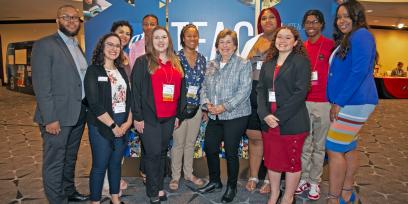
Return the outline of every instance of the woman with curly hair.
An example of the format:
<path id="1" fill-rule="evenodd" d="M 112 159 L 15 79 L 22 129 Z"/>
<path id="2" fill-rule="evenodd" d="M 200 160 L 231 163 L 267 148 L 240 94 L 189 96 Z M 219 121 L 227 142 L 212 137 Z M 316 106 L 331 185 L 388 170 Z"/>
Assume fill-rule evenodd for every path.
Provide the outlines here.
<path id="1" fill-rule="evenodd" d="M 277 9 L 273 7 L 269 7 L 262 10 L 259 15 L 257 21 L 258 35 L 249 40 L 245 45 L 241 54 L 242 57 L 251 61 L 252 69 L 252 88 L 250 97 L 251 107 L 251 114 L 248 120 L 248 124 L 246 134 L 248 136 L 249 154 L 249 178 L 245 188 L 249 191 L 254 191 L 259 181 L 258 174 L 265 174 L 266 170 L 263 164 L 263 146 L 261 130 L 261 123 L 257 111 L 257 98 L 256 89 L 259 78 L 260 69 L 267 56 L 267 52 L 271 45 L 273 35 L 275 30 L 281 26 L 281 20 L 280 15 Z M 270 192 L 270 184 L 267 175 L 263 182 L 263 184 L 258 191 L 262 194 L 266 194 Z"/>
<path id="2" fill-rule="evenodd" d="M 94 51 L 92 58 L 92 63 L 88 69 L 84 79 L 85 93 L 88 104 L 87 118 L 89 134 L 89 138 L 92 154 L 92 166 L 90 174 L 90 190 L 91 194 L 90 199 L 93 204 L 100 203 L 105 172 L 108 171 L 109 187 L 110 193 L 112 198 L 111 203 L 117 204 L 122 203 L 119 198 L 121 171 L 121 162 L 124 150 L 127 144 L 127 132 L 132 124 L 132 113 L 130 112 L 131 98 L 130 88 L 128 78 L 121 64 L 122 47 L 120 37 L 116 34 L 110 33 L 103 36 L 99 41 Z"/>
<path id="3" fill-rule="evenodd" d="M 281 199 L 281 204 L 295 203 L 294 194 L 301 175 L 301 156 L 304 140 L 308 136 L 310 127 L 308 113 L 305 102 L 310 83 L 311 72 L 309 60 L 299 34 L 295 28 L 283 26 L 277 30 L 272 39 L 272 43 L 268 53 L 266 62 L 262 65 L 257 88 L 257 93 L 258 113 L 261 123 L 264 152 L 264 163 L 268 171 L 269 179 L 271 183 L 271 195 L 268 201 L 269 204 L 276 203 L 279 197 L 280 191 L 280 180 L 282 172 L 285 172 L 285 190 L 284 195 Z"/>

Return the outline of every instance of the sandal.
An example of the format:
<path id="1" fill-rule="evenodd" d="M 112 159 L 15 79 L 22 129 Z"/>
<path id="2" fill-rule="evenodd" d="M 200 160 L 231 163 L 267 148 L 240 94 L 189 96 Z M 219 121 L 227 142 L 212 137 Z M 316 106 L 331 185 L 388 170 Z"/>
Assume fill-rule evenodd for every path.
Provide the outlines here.
<path id="1" fill-rule="evenodd" d="M 259 191 L 260 191 L 261 194 L 267 194 L 271 192 L 271 188 L 269 180 L 264 180 L 263 184 Z"/>
<path id="2" fill-rule="evenodd" d="M 120 182 L 120 190 L 126 190 L 128 186 L 128 183 L 123 179 L 121 179 Z"/>
<path id="3" fill-rule="evenodd" d="M 326 200 L 337 200 L 338 201 L 339 200 L 339 196 L 334 194 L 328 193 L 327 198 L 326 196 Z"/>
<path id="4" fill-rule="evenodd" d="M 172 179 L 169 184 L 169 188 L 174 191 L 178 190 L 179 186 L 179 180 Z"/>
<path id="5" fill-rule="evenodd" d="M 347 189 L 348 188 L 343 188 L 342 191 L 352 192 L 351 193 L 351 194 L 348 200 L 349 201 L 345 201 L 342 196 L 339 196 L 339 203 L 341 204 L 354 203 L 355 199 L 356 199 L 355 195 L 354 190 L 353 188 Z"/>
<path id="6" fill-rule="evenodd" d="M 202 186 L 204 183 L 204 181 L 200 178 L 197 177 L 193 175 L 189 176 L 191 177 L 186 177 L 185 180 L 188 181 L 189 181 L 198 186 Z"/>
<path id="7" fill-rule="evenodd" d="M 248 180 L 248 181 L 246 185 L 246 189 L 250 192 L 254 191 L 255 190 L 258 183 L 259 183 L 259 179 L 255 177 L 250 177 Z"/>

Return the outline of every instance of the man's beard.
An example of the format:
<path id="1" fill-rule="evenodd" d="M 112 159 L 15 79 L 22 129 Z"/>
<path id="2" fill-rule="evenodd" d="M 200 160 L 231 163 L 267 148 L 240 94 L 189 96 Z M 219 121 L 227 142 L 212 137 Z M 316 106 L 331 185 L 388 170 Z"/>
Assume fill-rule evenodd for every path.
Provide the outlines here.
<path id="1" fill-rule="evenodd" d="M 80 26 L 78 26 L 78 28 L 73 32 L 72 32 L 68 30 L 61 24 L 59 24 L 59 30 L 67 36 L 72 37 L 76 36 L 79 32 L 80 28 Z"/>

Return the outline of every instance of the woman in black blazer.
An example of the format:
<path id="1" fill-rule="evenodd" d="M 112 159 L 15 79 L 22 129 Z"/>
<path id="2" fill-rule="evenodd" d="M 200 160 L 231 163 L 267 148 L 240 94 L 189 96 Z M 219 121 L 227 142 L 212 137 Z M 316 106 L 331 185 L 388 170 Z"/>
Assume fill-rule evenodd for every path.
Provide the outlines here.
<path id="1" fill-rule="evenodd" d="M 295 202 L 294 193 L 300 178 L 301 168 L 301 157 L 302 149 L 305 137 L 309 134 L 309 117 L 305 102 L 306 96 L 309 89 L 311 73 L 310 68 L 310 63 L 306 55 L 306 51 L 301 40 L 298 31 L 294 28 L 285 26 L 277 29 L 274 35 L 272 43 L 268 52 L 267 62 L 262 66 L 257 91 L 258 114 L 261 121 L 262 134 L 264 147 L 264 163 L 267 168 L 272 190 L 268 203 L 276 203 L 280 193 L 279 189 L 281 173 L 285 172 L 286 179 L 285 192 L 283 197 L 280 203 L 290 203 Z"/>
<path id="2" fill-rule="evenodd" d="M 110 33 L 103 36 L 99 41 L 94 51 L 92 59 L 92 63 L 88 69 L 84 79 L 85 93 L 89 110 L 87 114 L 87 118 L 89 133 L 89 137 L 92 153 L 92 167 L 90 175 L 90 190 L 91 194 L 90 199 L 93 204 L 100 203 L 104 178 L 106 170 L 108 170 L 109 188 L 112 200 L 111 203 L 117 204 L 121 203 L 119 198 L 121 171 L 121 162 L 127 142 L 127 137 L 126 133 L 132 124 L 132 113 L 130 112 L 131 100 L 130 88 L 128 78 L 124 70 L 121 66 L 121 42 L 119 36 L 113 33 Z"/>

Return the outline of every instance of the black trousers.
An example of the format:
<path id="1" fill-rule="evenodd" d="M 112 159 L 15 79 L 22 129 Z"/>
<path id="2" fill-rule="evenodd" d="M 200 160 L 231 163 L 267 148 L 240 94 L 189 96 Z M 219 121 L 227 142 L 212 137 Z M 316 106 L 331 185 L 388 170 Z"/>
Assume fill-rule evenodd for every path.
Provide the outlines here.
<path id="1" fill-rule="evenodd" d="M 146 175 L 146 193 L 148 197 L 157 197 L 160 190 L 163 190 L 164 175 L 166 163 L 167 154 L 169 142 L 174 130 L 175 117 L 170 119 L 162 122 L 158 122 L 155 124 L 150 124 L 145 122 L 144 127 L 143 133 L 141 137 L 145 152 L 143 161 L 144 165 L 144 172 Z"/>
<path id="2" fill-rule="evenodd" d="M 236 187 L 238 178 L 239 166 L 239 161 L 238 152 L 240 141 L 245 132 L 247 126 L 248 116 L 242 117 L 230 120 L 214 120 L 210 119 L 206 128 L 204 148 L 206 154 L 210 181 L 215 182 L 221 182 L 220 175 L 220 161 L 219 157 L 221 141 L 224 141 L 225 156 L 227 161 L 227 165 L 228 185 L 231 186 Z"/>
<path id="3" fill-rule="evenodd" d="M 61 126 L 61 132 L 57 135 L 51 135 L 45 131 L 45 126 L 40 126 L 41 135 L 43 139 L 43 170 L 42 168 L 44 190 L 47 198 L 50 204 L 61 204 L 68 203 L 67 197 L 73 194 L 76 190 L 74 181 L 75 175 L 75 168 L 77 157 L 77 155 L 84 130 L 86 109 L 84 105 L 82 105 L 80 116 L 76 126 Z"/>

